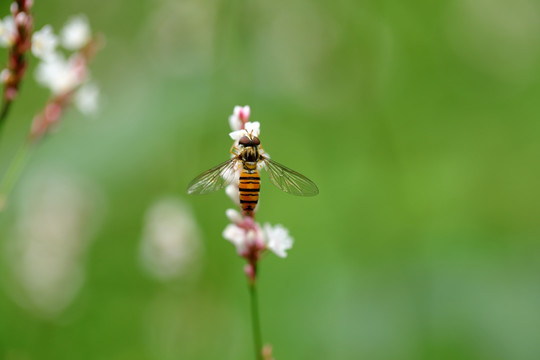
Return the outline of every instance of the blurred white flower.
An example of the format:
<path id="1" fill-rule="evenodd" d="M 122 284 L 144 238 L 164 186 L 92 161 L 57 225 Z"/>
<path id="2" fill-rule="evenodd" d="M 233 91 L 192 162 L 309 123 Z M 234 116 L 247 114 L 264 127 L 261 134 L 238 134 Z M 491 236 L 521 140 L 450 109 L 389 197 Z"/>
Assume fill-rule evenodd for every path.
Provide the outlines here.
<path id="1" fill-rule="evenodd" d="M 55 316 L 65 308 L 73 299 L 84 281 L 84 260 L 91 237 L 92 232 L 101 212 L 97 208 L 100 193 L 74 177 L 56 174 L 39 174 L 23 185 L 22 191 L 23 195 L 22 201 L 18 202 L 18 211 L 15 221 L 15 233 L 7 245 L 6 255 L 16 281 L 12 287 L 12 294 L 17 302 L 26 307 L 36 310 L 41 315 L 47 317 Z"/>
<path id="2" fill-rule="evenodd" d="M 89 115 L 95 114 L 98 110 L 99 106 L 99 93 L 100 95 L 99 87 L 95 84 L 91 83 L 87 83 L 77 90 L 75 94 L 74 101 L 75 106 L 84 114 Z"/>
<path id="3" fill-rule="evenodd" d="M 152 205 L 146 214 L 140 250 L 142 265 L 151 275 L 161 280 L 166 280 L 192 272 L 197 269 L 196 265 L 200 258 L 201 248 L 198 227 L 190 210 L 181 201 L 174 199 L 163 199 Z"/>
<path id="4" fill-rule="evenodd" d="M 3 69 L 0 73 L 0 82 L 5 83 L 9 80 L 11 72 L 7 69 Z"/>
<path id="5" fill-rule="evenodd" d="M 278 256 L 283 258 L 287 256 L 286 250 L 291 249 L 293 244 L 293 238 L 289 236 L 289 231 L 284 227 L 282 225 L 278 224 L 273 227 L 269 224 L 267 222 L 264 226 L 264 233 L 266 241 L 267 247 Z"/>
<path id="6" fill-rule="evenodd" d="M 89 24 L 87 18 L 83 15 L 79 15 L 69 19 L 67 24 L 64 27 L 61 32 L 61 42 L 64 47 L 69 50 L 78 50 L 85 46 L 89 42 L 91 38 L 91 32 Z"/>
<path id="7" fill-rule="evenodd" d="M 247 106 L 241 107 L 243 106 L 235 106 L 233 112 L 233 113 L 229 118 L 229 124 L 231 128 L 231 130 L 236 131 L 241 130 L 244 123 L 248 122 L 249 121 L 250 111 L 250 107 L 246 105 Z"/>
<path id="8" fill-rule="evenodd" d="M 241 214 L 237 211 L 233 209 L 227 209 L 226 211 L 226 215 L 231 222 L 235 224 L 240 224 L 243 220 L 243 218 Z"/>
<path id="9" fill-rule="evenodd" d="M 244 129 L 234 131 L 229 134 L 232 139 L 236 141 L 238 141 L 241 137 L 246 136 L 251 134 L 252 135 L 258 137 L 260 133 L 260 123 L 258 122 L 248 122 L 244 124 Z"/>
<path id="10" fill-rule="evenodd" d="M 59 53 L 52 54 L 39 63 L 36 69 L 35 77 L 37 82 L 51 90 L 53 94 L 57 95 L 66 93 L 73 90 L 85 80 L 86 74 L 86 70 L 85 63 L 80 56 L 74 55 L 67 60 Z"/>
<path id="11" fill-rule="evenodd" d="M 54 33 L 52 27 L 49 25 L 45 25 L 42 29 L 36 32 L 32 36 L 32 53 L 37 57 L 43 59 L 54 56 L 57 44 L 58 44 L 58 39 Z"/>
<path id="12" fill-rule="evenodd" d="M 17 29 L 16 31 L 15 23 L 13 17 L 10 15 L 1 20 L 0 21 L 0 46 L 7 47 L 11 46 L 15 40 Z"/>

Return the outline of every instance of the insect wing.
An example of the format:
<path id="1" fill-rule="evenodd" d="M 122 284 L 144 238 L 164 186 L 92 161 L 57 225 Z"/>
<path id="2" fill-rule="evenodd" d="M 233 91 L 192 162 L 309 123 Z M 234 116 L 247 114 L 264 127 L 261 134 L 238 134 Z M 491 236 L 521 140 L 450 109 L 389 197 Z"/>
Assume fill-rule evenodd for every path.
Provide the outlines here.
<path id="1" fill-rule="evenodd" d="M 313 196 L 319 193 L 318 186 L 310 180 L 301 174 L 265 157 L 263 160 L 271 182 L 281 190 L 290 194 L 300 196 Z"/>
<path id="2" fill-rule="evenodd" d="M 237 158 L 233 158 L 203 173 L 192 180 L 187 189 L 188 194 L 205 194 L 217 191 L 223 188 L 234 180 L 236 173 Z"/>

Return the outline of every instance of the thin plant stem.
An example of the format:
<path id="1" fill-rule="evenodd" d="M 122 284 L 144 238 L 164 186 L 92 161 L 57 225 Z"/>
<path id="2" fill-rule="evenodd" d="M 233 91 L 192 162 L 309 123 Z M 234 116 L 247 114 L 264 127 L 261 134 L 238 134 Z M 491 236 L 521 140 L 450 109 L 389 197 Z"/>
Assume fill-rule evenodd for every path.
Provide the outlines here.
<path id="1" fill-rule="evenodd" d="M 250 282 L 249 287 L 250 296 L 251 304 L 251 314 L 252 320 L 253 336 L 255 355 L 255 360 L 262 360 L 262 347 L 261 332 L 259 314 L 257 292 L 255 282 Z"/>
<path id="2" fill-rule="evenodd" d="M 29 158 L 30 152 L 33 148 L 33 144 L 30 142 L 25 142 L 19 149 L 9 166 L 7 170 L 1 181 L 0 186 L 0 211 L 2 211 L 6 206 L 11 192 L 18 179 L 22 173 L 27 161 Z"/>
<path id="3" fill-rule="evenodd" d="M 5 100 L 2 103 L 2 105 L 0 115 L 0 131 L 2 129 L 8 114 L 9 110 L 11 106 L 12 101 L 3 99 Z"/>
<path id="4" fill-rule="evenodd" d="M 11 101 L 7 100 L 2 101 L 2 105 L 0 115 L 0 138 L 1 138 L 9 109 L 10 109 Z"/>

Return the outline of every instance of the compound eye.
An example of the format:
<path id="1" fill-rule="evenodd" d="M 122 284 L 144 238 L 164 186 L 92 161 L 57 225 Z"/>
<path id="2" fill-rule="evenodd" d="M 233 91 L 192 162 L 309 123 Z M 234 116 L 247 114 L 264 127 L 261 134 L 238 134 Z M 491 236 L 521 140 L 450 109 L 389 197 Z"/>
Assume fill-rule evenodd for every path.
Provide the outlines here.
<path id="1" fill-rule="evenodd" d="M 260 145 L 260 141 L 258 137 L 253 137 L 252 141 L 253 145 L 257 146 Z"/>
<path id="2" fill-rule="evenodd" d="M 240 138 L 239 143 L 241 145 L 245 146 L 249 146 L 251 144 L 251 140 L 246 136 L 244 136 Z"/>

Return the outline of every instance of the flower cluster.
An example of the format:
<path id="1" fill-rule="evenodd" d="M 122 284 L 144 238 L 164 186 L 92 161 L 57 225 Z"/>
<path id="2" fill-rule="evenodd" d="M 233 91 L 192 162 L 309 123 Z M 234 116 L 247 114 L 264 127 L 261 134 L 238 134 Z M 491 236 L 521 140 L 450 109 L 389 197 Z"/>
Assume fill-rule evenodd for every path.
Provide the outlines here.
<path id="1" fill-rule="evenodd" d="M 0 20 L 0 46 L 9 48 L 9 57 L 7 67 L 0 74 L 0 79 L 4 85 L 3 100 L 5 104 L 9 103 L 17 96 L 19 85 L 24 75 L 27 65 L 26 54 L 31 45 L 31 37 L 33 26 L 33 19 L 30 13 L 30 10 L 33 4 L 33 0 L 17 0 L 12 3 L 10 8 L 11 14 Z M 6 104 L 1 112 L 7 111 L 7 109 Z"/>
<path id="2" fill-rule="evenodd" d="M 38 83 L 51 90 L 52 94 L 59 95 L 73 90 L 83 83 L 87 77 L 86 61 L 84 55 L 79 51 L 89 44 L 92 39 L 90 28 L 86 17 L 80 15 L 70 19 L 61 31 L 60 37 L 55 35 L 51 26 L 46 24 L 41 30 L 35 32 L 32 37 L 32 53 L 41 60 L 37 67 L 35 76 Z M 69 51 L 73 51 L 72 55 L 66 59 L 63 53 L 57 50 L 58 45 Z"/>
<path id="3" fill-rule="evenodd" d="M 227 209 L 226 214 L 231 223 L 227 226 L 223 232 L 223 237 L 234 244 L 239 255 L 247 260 L 248 264 L 244 268 L 250 282 L 254 283 L 256 278 L 257 263 L 264 253 L 268 250 L 283 258 L 287 256 L 286 251 L 292 247 L 293 241 L 287 229 L 280 224 L 273 226 L 268 223 L 261 227 L 251 216 L 246 216 L 233 209 Z M 260 122 L 249 122 L 250 112 L 249 106 L 235 106 L 233 115 L 229 116 L 229 123 L 233 131 L 229 135 L 235 141 L 233 146 L 238 152 L 238 140 L 243 136 L 250 134 L 258 137 L 260 133 Z M 236 176 L 234 181 L 226 187 L 226 192 L 236 205 L 240 206 L 239 199 L 239 191 L 238 176 Z M 256 207 L 254 212 L 258 211 Z"/>
<path id="4" fill-rule="evenodd" d="M 88 64 L 98 47 L 97 40 L 93 38 L 87 18 L 83 14 L 70 19 L 61 31 L 59 36 L 55 35 L 51 26 L 46 24 L 41 30 L 34 33 L 32 37 L 32 52 L 40 61 L 36 68 L 35 77 L 37 82 L 51 91 L 51 98 L 43 111 L 34 118 L 30 136 L 33 140 L 41 138 L 53 124 L 57 123 L 65 107 L 73 102 L 80 111 L 85 114 L 91 114 L 96 112 L 98 106 L 99 88 L 94 84 L 89 82 Z M 64 55 L 65 51 L 71 52 L 68 58 Z M 63 47 L 64 52 L 58 50 L 59 46 Z"/>
<path id="5" fill-rule="evenodd" d="M 72 17 L 62 29 L 57 37 L 51 25 L 45 25 L 40 30 L 33 33 L 33 19 L 29 12 L 32 5 L 32 0 L 17 0 L 11 4 L 11 15 L 5 17 L 0 23 L 0 45 L 9 48 L 9 59 L 7 67 L 0 72 L 0 81 L 4 84 L 3 109 L 0 118 L 3 120 L 7 112 L 9 105 L 15 98 L 26 69 L 26 54 L 29 50 L 39 61 L 36 67 L 35 78 L 38 83 L 51 91 L 51 97 L 43 111 L 35 117 L 32 126 L 30 138 L 34 140 L 41 138 L 59 119 L 62 112 L 67 105 L 73 103 L 83 114 L 91 114 L 97 110 L 99 91 L 96 85 L 89 83 L 88 63 L 96 52 L 98 45 L 96 40 L 92 35 L 87 18 L 82 15 Z"/>

